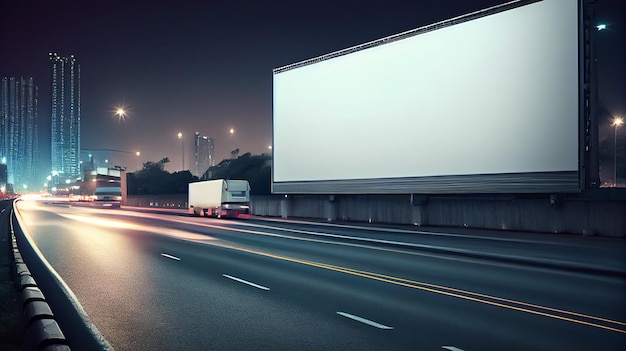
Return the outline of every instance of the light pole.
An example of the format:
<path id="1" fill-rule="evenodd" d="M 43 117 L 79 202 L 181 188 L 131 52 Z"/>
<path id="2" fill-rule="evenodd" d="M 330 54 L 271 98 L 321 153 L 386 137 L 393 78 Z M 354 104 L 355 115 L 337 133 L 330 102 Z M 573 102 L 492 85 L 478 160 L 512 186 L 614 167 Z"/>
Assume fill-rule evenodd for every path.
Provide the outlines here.
<path id="1" fill-rule="evenodd" d="M 617 128 L 622 125 L 624 121 L 621 117 L 614 117 L 612 123 L 614 127 L 614 187 L 617 187 Z"/>
<path id="2" fill-rule="evenodd" d="M 179 132 L 178 135 L 178 137 L 181 141 L 182 159 L 182 169 L 184 172 L 185 167 L 184 166 L 184 143 L 183 136 L 181 132 Z"/>

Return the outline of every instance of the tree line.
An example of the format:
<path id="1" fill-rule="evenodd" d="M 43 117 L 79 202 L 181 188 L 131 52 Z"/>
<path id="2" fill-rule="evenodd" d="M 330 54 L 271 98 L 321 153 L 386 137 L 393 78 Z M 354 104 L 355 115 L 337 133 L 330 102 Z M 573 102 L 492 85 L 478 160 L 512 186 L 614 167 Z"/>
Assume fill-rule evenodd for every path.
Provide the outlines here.
<path id="1" fill-rule="evenodd" d="M 217 165 L 211 167 L 199 178 L 191 174 L 188 170 L 171 173 L 165 170 L 165 165 L 171 161 L 166 157 L 156 162 L 145 162 L 141 170 L 127 174 L 127 194 L 132 195 L 155 195 L 188 193 L 188 184 L 195 181 L 218 179 L 244 179 L 249 181 L 252 195 L 270 195 L 271 167 L 271 155 L 253 155 L 246 153 L 235 159 L 225 159 Z"/>

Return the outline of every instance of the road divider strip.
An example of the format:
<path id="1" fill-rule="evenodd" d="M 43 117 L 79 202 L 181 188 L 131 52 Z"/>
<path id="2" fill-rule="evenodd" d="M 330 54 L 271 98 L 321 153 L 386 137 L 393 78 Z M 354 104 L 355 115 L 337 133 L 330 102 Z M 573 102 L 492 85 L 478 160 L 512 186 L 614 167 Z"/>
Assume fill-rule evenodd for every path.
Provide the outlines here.
<path id="1" fill-rule="evenodd" d="M 337 314 L 342 316 L 362 323 L 381 329 L 385 330 L 389 330 L 394 329 L 393 327 L 384 325 L 370 320 L 344 312 L 342 312 L 338 311 Z"/>
<path id="2" fill-rule="evenodd" d="M 251 286 L 252 286 L 259 289 L 268 291 L 271 289 L 270 288 L 253 283 L 230 275 L 224 274 L 222 274 L 223 277 Z"/>
<path id="3" fill-rule="evenodd" d="M 174 260 L 178 261 L 182 260 L 178 257 L 174 256 L 164 253 L 161 253 L 161 256 Z"/>

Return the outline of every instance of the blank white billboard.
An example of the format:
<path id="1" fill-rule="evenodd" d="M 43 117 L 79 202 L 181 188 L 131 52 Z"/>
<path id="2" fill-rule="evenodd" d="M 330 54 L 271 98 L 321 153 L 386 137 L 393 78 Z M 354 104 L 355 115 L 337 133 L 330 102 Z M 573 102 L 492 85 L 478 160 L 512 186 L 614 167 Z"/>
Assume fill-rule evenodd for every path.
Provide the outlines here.
<path id="1" fill-rule="evenodd" d="M 427 27 L 371 43 L 363 49 L 353 48 L 317 59 L 273 70 L 273 191 L 279 193 L 433 193 L 579 191 L 579 21 L 577 0 L 545 0 L 488 11 L 476 19 L 452 22 L 437 29 Z"/>

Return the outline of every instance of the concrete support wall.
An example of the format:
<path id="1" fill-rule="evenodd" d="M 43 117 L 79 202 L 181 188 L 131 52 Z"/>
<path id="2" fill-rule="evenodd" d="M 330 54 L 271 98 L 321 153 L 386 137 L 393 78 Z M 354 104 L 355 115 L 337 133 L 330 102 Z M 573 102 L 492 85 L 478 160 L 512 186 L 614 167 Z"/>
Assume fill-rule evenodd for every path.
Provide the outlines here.
<path id="1" fill-rule="evenodd" d="M 122 205 L 128 206 L 145 207 L 174 208 L 188 208 L 187 201 L 187 194 L 170 194 L 168 195 L 130 195 L 123 199 Z"/>
<path id="2" fill-rule="evenodd" d="M 538 232 L 626 237 L 626 202 L 621 197 L 602 196 L 594 198 L 579 196 L 547 195 L 528 197 L 502 196 L 498 197 L 446 196 L 413 196 L 408 195 L 291 195 L 251 196 L 251 210 L 253 215 L 289 218 L 306 218 L 328 221 L 352 221 L 356 222 L 461 227 Z M 174 195 L 128 196 L 124 205 L 147 207 L 188 208 L 186 195 L 175 194 Z"/>
<path id="3" fill-rule="evenodd" d="M 338 220 L 347 221 L 398 224 L 463 227 L 536 232 L 564 233 L 618 237 L 626 237 L 626 202 L 619 200 L 592 200 L 579 198 L 569 199 L 547 195 L 543 198 L 529 198 L 501 197 L 485 198 L 459 197 L 427 197 L 413 198 L 409 195 L 290 195 L 286 197 L 282 195 L 274 196 L 257 196 L 252 198 L 252 214 L 257 215 L 290 218 L 306 218 L 331 221 Z"/>

